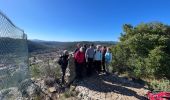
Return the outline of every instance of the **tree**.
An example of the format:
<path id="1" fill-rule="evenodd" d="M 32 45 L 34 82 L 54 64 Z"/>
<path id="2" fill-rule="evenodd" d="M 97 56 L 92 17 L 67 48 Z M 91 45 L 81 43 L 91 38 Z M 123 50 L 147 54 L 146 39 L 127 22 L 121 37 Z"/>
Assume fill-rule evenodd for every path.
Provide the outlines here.
<path id="1" fill-rule="evenodd" d="M 120 38 L 120 42 L 115 46 L 112 48 L 113 56 L 113 64 L 119 72 L 122 67 L 123 67 L 123 71 L 127 71 L 127 69 L 131 72 L 138 78 L 143 77 L 165 77 L 170 78 L 170 74 L 167 72 L 170 72 L 170 26 L 162 23 L 154 22 L 150 22 L 152 23 L 142 23 L 136 26 L 135 27 L 129 24 L 127 24 L 123 25 L 123 32 Z"/>

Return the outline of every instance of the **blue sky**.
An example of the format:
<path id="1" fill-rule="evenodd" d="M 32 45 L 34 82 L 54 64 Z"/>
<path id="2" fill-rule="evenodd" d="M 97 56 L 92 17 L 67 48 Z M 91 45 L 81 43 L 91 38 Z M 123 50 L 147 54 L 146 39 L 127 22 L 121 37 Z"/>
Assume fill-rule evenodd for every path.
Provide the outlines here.
<path id="1" fill-rule="evenodd" d="M 89 41 L 94 41 L 98 40 L 103 41 L 118 41 L 118 40 L 122 31 L 122 25 L 128 23 L 134 25 L 136 25 L 142 22 L 160 21 L 166 24 L 170 24 L 170 0 L 0 0 L 0 10 L 6 14 L 12 21 L 17 26 L 24 30 L 27 35 L 29 39 L 37 39 L 55 41 L 80 41 L 84 40 Z"/>

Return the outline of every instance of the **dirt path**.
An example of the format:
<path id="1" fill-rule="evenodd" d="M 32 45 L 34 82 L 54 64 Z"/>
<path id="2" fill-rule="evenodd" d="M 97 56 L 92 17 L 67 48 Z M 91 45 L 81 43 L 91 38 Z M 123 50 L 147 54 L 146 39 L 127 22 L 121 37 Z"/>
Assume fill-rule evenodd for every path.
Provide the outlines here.
<path id="1" fill-rule="evenodd" d="M 124 78 L 116 76 L 117 75 L 108 75 L 110 76 L 102 75 L 98 75 L 100 76 L 95 76 L 88 78 L 87 78 L 82 81 L 78 83 L 77 82 L 76 91 L 79 91 L 79 93 L 78 97 L 82 98 L 80 99 L 83 100 L 145 100 L 145 94 L 149 91 L 143 88 L 145 87 L 137 83 L 135 83 Z"/>

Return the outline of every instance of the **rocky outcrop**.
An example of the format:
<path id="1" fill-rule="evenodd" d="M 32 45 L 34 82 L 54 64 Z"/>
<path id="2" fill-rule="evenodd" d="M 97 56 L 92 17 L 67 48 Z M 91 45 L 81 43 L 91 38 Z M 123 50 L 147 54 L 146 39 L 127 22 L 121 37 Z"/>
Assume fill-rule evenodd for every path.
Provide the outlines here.
<path id="1" fill-rule="evenodd" d="M 65 76 L 66 83 L 71 84 L 69 83 L 73 82 L 73 80 L 74 80 L 76 75 L 75 70 L 74 57 L 72 56 L 71 55 L 68 66 L 66 70 L 66 78 Z"/>

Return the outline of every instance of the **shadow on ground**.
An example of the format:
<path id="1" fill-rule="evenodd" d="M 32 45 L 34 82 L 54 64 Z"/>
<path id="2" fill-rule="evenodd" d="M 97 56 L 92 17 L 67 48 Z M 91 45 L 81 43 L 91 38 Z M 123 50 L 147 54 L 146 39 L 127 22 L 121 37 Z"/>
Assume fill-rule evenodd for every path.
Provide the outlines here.
<path id="1" fill-rule="evenodd" d="M 133 96 L 137 98 L 137 99 L 144 100 L 146 99 L 146 97 L 138 95 L 136 92 L 137 91 L 133 91 L 134 88 L 137 89 L 143 88 L 145 86 L 140 84 L 135 83 L 123 78 L 121 78 L 115 75 L 95 75 L 89 78 L 86 78 L 81 82 L 77 85 L 80 86 L 85 87 L 89 89 L 97 92 L 101 92 L 105 93 L 114 92 L 114 93 L 123 95 L 128 96 Z M 129 88 L 133 88 L 133 89 L 129 89 Z"/>

